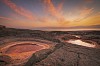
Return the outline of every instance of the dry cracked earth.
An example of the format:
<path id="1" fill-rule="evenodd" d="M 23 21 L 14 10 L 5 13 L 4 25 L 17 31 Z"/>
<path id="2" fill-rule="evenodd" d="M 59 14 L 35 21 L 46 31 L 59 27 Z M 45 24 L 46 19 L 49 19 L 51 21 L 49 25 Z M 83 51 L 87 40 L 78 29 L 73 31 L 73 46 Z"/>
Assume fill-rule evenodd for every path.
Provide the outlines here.
<path id="1" fill-rule="evenodd" d="M 3 26 L 3 27 L 0 28 L 0 66 L 100 66 L 100 31 L 47 31 L 33 30 L 17 29 L 11 28 L 7 28 Z M 87 45 L 82 45 L 83 43 L 78 44 L 66 42 L 70 40 L 81 40 L 85 44 Z M 77 43 L 79 43 L 78 41 Z M 94 46 L 91 46 L 92 45 Z"/>

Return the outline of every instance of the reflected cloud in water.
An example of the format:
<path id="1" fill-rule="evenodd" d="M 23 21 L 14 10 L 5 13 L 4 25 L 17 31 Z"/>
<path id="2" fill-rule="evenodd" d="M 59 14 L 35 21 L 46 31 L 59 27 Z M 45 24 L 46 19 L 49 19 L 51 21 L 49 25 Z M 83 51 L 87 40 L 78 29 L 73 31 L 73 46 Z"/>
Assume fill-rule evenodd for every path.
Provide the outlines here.
<path id="1" fill-rule="evenodd" d="M 66 41 L 69 43 L 79 45 L 89 47 L 95 48 L 96 45 L 85 42 L 84 42 L 80 40 L 68 40 L 70 41 Z"/>

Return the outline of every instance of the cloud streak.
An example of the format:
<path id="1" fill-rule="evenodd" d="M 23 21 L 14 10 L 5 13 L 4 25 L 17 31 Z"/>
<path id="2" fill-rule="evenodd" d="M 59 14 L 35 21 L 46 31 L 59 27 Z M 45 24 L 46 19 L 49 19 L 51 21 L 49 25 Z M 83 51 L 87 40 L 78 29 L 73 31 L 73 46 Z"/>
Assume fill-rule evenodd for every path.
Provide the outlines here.
<path id="1" fill-rule="evenodd" d="M 33 16 L 31 12 L 19 6 L 18 6 L 10 0 L 1 0 L 14 11 L 19 14 L 27 18 L 32 20 L 36 18 L 37 17 Z"/>
<path id="2" fill-rule="evenodd" d="M 58 7 L 55 7 L 53 3 L 52 4 L 52 0 L 43 0 L 44 3 L 46 7 L 47 13 L 51 15 L 52 16 L 57 19 L 57 21 L 61 27 L 63 24 L 63 26 L 67 24 L 68 23 L 70 22 L 68 20 L 67 22 L 62 12 L 62 8 L 64 3 L 64 0 L 62 0 L 62 3 L 61 1 L 59 5 L 58 3 Z"/>
<path id="3" fill-rule="evenodd" d="M 82 16 L 86 16 L 92 13 L 93 12 L 93 8 L 89 8 L 85 7 L 81 10 L 80 15 Z"/>
<path id="4" fill-rule="evenodd" d="M 62 16 L 61 12 L 59 12 L 62 8 L 63 3 L 60 3 L 58 7 L 59 9 L 56 8 L 53 4 L 51 0 L 43 0 L 45 5 L 46 5 L 46 8 L 48 9 L 46 9 L 48 13 L 58 19 L 63 19 L 63 14 Z"/>
<path id="5" fill-rule="evenodd" d="M 3 19 L 13 21 L 13 19 L 5 17 L 0 16 L 0 19 Z"/>
<path id="6" fill-rule="evenodd" d="M 64 0 L 62 0 L 62 2 L 58 4 L 57 8 L 59 12 L 62 12 L 63 4 L 64 6 Z"/>
<path id="7" fill-rule="evenodd" d="M 93 12 L 94 8 L 89 8 L 85 7 L 83 8 L 79 11 L 79 15 L 77 19 L 73 20 L 76 22 L 79 22 L 85 19 L 86 17 L 87 19 L 90 15 L 91 17 L 91 15 Z"/>

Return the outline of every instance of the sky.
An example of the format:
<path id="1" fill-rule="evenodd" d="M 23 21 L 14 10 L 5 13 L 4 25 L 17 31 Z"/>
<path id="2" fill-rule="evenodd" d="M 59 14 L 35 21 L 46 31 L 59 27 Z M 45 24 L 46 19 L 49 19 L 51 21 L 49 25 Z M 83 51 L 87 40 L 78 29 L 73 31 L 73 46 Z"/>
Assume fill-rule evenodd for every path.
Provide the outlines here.
<path id="1" fill-rule="evenodd" d="M 48 28 L 52 27 L 57 28 L 63 27 L 65 28 L 81 26 L 80 27 L 86 26 L 88 29 L 88 26 L 96 26 L 100 25 L 100 0 L 0 0 L 0 25 L 4 25 L 8 27 L 17 28 L 33 29 L 34 28 L 41 28 L 45 27 Z"/>

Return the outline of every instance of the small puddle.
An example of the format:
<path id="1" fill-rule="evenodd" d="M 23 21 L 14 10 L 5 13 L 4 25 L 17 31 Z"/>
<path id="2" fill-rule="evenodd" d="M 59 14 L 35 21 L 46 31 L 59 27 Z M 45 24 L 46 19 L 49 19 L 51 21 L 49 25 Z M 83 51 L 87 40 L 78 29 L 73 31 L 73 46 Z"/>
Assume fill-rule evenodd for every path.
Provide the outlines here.
<path id="1" fill-rule="evenodd" d="M 71 35 L 74 36 L 77 38 L 80 38 L 80 36 L 76 35 Z"/>
<path id="2" fill-rule="evenodd" d="M 68 40 L 70 41 L 65 41 L 72 44 L 74 44 L 83 46 L 95 48 L 96 45 L 85 42 L 81 40 Z"/>

